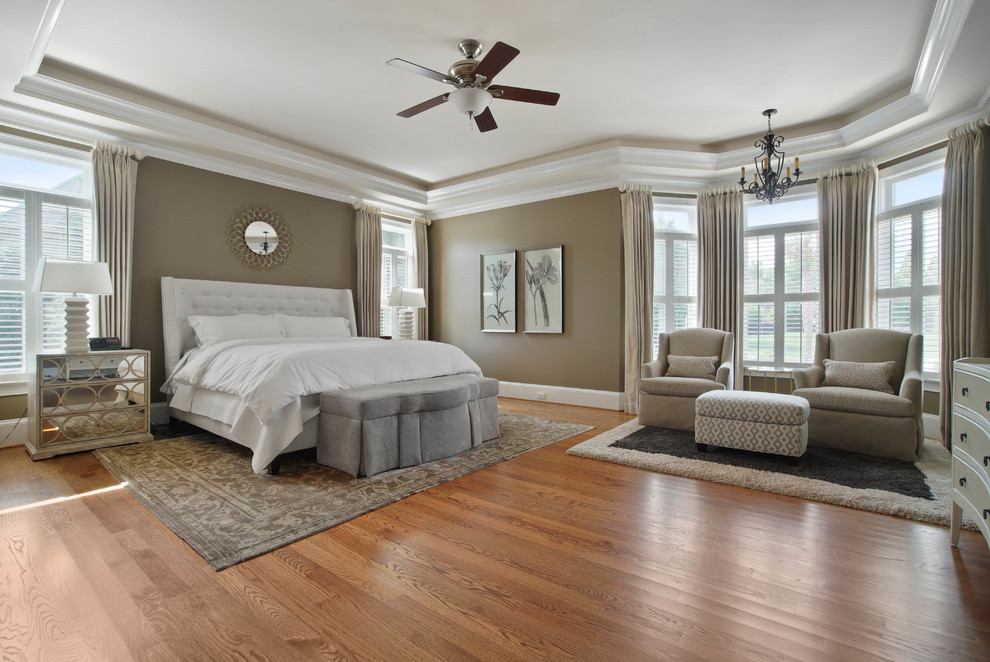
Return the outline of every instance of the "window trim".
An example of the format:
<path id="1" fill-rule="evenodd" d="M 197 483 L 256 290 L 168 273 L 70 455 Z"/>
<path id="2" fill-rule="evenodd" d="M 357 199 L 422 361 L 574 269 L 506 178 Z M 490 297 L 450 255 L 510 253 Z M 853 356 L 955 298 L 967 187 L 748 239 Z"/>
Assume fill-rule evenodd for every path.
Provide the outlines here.
<path id="1" fill-rule="evenodd" d="M 0 141 L 0 153 L 9 156 L 76 168 L 83 171 L 83 191 L 89 191 L 89 196 L 78 196 L 49 190 L 0 184 L 0 196 L 23 200 L 25 216 L 24 279 L 0 278 L 0 290 L 24 292 L 24 373 L 0 373 L 0 395 L 25 392 L 31 357 L 43 350 L 42 311 L 43 294 L 33 289 L 38 263 L 42 254 L 42 222 L 44 205 L 52 205 L 85 210 L 92 214 L 93 209 L 92 190 L 92 164 L 88 153 L 54 145 L 49 145 L 11 136 L 1 136 Z M 94 221 L 92 228 L 92 238 L 94 249 L 97 244 L 97 229 Z M 91 305 L 90 310 L 91 316 L 96 312 Z"/>
<path id="2" fill-rule="evenodd" d="M 744 209 L 742 259 L 743 263 L 741 321 L 739 348 L 744 368 L 759 368 L 790 369 L 811 366 L 811 362 L 785 361 L 783 324 L 786 318 L 786 304 L 793 302 L 817 302 L 819 309 L 819 324 L 821 317 L 821 262 L 820 253 L 817 267 L 819 272 L 819 290 L 812 293 L 786 293 L 786 271 L 784 267 L 785 234 L 815 231 L 819 238 L 819 252 L 821 248 L 821 231 L 819 219 L 758 226 L 750 228 L 748 224 L 748 212 L 751 208 L 767 205 L 762 202 L 748 201 Z M 745 294 L 745 255 L 747 239 L 759 236 L 774 236 L 774 292 L 769 294 Z M 746 336 L 745 306 L 749 303 L 772 303 L 774 312 L 773 361 L 749 360 L 745 359 Z M 793 194 L 789 199 L 817 199 L 817 192 Z"/>
<path id="3" fill-rule="evenodd" d="M 381 222 L 383 232 L 388 231 L 399 232 L 407 236 L 408 246 L 407 250 L 382 244 L 382 259 L 387 254 L 392 255 L 393 266 L 399 256 L 407 256 L 410 264 L 410 279 L 415 280 L 416 273 L 414 240 L 412 223 L 401 219 L 382 217 Z M 387 305 L 387 293 L 380 306 L 380 317 L 385 315 L 389 317 L 392 331 L 397 327 L 397 309 Z M 386 335 L 383 327 L 380 331 L 380 335 Z M 389 293 L 393 286 L 389 284 Z"/>
<path id="4" fill-rule="evenodd" d="M 927 211 L 941 208 L 941 196 L 937 198 L 928 198 L 885 210 L 876 216 L 877 225 L 884 221 L 907 216 L 911 218 L 911 285 L 885 288 L 874 286 L 874 303 L 876 304 L 882 299 L 910 298 L 911 334 L 923 334 L 924 314 L 924 298 L 938 295 L 940 307 L 941 283 L 934 285 L 924 285 L 923 243 L 924 229 L 924 216 Z M 925 382 L 940 383 L 940 374 L 936 372 L 925 372 L 922 363 L 922 375 Z M 874 305 L 872 324 L 875 328 L 883 328 L 878 326 L 879 305 Z"/>
<path id="5" fill-rule="evenodd" d="M 695 318 L 689 328 L 698 327 L 697 311 L 700 286 L 696 279 L 694 295 L 673 295 L 673 247 L 675 241 L 692 241 L 698 244 L 697 223 L 697 205 L 683 199 L 666 198 L 654 196 L 652 207 L 654 218 L 659 210 L 675 208 L 688 213 L 690 225 L 694 228 L 694 232 L 676 231 L 657 229 L 655 223 L 653 232 L 654 248 L 658 241 L 663 241 L 665 249 L 665 267 L 664 282 L 672 294 L 653 292 L 652 307 L 664 306 L 664 320 L 673 320 L 673 309 L 676 304 L 695 304 Z M 656 347 L 661 330 L 653 328 L 653 356 L 656 356 Z M 698 277 L 700 280 L 700 255 L 696 254 L 695 259 L 698 264 Z M 657 258 L 654 254 L 654 269 L 656 269 Z"/>
<path id="6" fill-rule="evenodd" d="M 893 206 L 893 188 L 898 182 L 944 168 L 947 149 L 943 147 L 908 160 L 884 170 L 879 177 L 878 211 L 875 220 L 877 227 L 881 221 L 907 215 L 911 215 L 912 252 L 912 285 L 907 287 L 885 288 L 886 298 L 908 295 L 911 299 L 911 309 L 912 333 L 922 333 L 923 317 L 923 301 L 926 296 L 938 295 L 941 308 L 941 284 L 924 286 L 923 281 L 923 256 L 924 212 L 930 209 L 941 208 L 944 193 L 897 206 Z M 922 373 L 925 390 L 937 391 L 940 386 L 940 373 L 925 372 L 922 364 Z M 872 325 L 877 328 L 878 305 L 874 305 Z M 874 284 L 874 304 L 878 302 L 881 289 Z"/>

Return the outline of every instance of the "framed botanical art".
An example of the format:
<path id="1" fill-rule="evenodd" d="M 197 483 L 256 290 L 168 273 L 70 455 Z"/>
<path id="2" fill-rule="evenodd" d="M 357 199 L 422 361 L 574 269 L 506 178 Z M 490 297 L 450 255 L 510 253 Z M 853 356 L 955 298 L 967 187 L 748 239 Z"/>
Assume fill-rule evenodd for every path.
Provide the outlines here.
<path id="1" fill-rule="evenodd" d="M 526 285 L 523 329 L 523 333 L 563 333 L 563 296 L 562 246 L 521 251 Z"/>
<path id="2" fill-rule="evenodd" d="M 481 328 L 483 332 L 501 332 L 516 333 L 516 254 L 514 250 L 494 252 L 481 254 Z"/>

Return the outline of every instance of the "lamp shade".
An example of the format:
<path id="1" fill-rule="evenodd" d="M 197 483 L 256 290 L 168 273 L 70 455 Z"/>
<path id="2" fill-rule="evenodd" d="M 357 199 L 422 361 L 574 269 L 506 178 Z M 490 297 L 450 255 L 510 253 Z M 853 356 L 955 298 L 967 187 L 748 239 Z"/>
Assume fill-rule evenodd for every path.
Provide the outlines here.
<path id="1" fill-rule="evenodd" d="M 426 304 L 424 290 L 423 288 L 408 288 L 397 286 L 392 289 L 389 299 L 388 305 L 392 306 L 414 308 L 425 308 Z"/>
<path id="2" fill-rule="evenodd" d="M 110 276 L 108 265 L 102 262 L 94 262 L 63 260 L 43 257 L 39 262 L 33 290 L 45 292 L 53 292 L 108 295 L 113 293 L 113 288 Z"/>

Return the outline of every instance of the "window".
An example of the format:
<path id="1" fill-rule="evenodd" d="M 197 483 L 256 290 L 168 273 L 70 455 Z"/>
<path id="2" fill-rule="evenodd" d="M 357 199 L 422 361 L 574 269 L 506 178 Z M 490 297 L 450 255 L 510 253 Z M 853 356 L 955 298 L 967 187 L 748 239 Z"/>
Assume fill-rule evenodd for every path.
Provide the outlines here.
<path id="1" fill-rule="evenodd" d="M 381 306 L 380 319 L 382 336 L 394 336 L 393 331 L 397 328 L 396 309 L 387 305 L 392 288 L 399 286 L 405 287 L 412 286 L 414 279 L 414 264 L 412 230 L 408 223 L 386 220 L 382 220 Z"/>
<path id="2" fill-rule="evenodd" d="M 799 366 L 813 362 L 815 336 L 820 329 L 819 238 L 816 197 L 814 193 L 791 196 L 773 205 L 753 204 L 746 208 L 744 246 L 743 361 L 750 365 L 775 366 Z"/>
<path id="3" fill-rule="evenodd" d="M 657 355 L 658 334 L 697 326 L 698 253 L 696 207 L 679 201 L 656 199 L 653 215 L 654 227 L 654 296 L 653 317 L 654 337 L 653 356 Z"/>
<path id="4" fill-rule="evenodd" d="M 943 161 L 932 162 L 931 155 L 927 155 L 925 164 L 910 163 L 898 171 L 880 179 L 880 212 L 877 217 L 876 238 L 876 287 L 875 326 L 923 335 L 923 369 L 925 380 L 939 380 L 940 292 L 940 273 L 941 198 L 944 169 Z"/>
<path id="5" fill-rule="evenodd" d="M 88 193 L 91 189 L 89 161 L 72 153 L 68 156 L 60 151 L 50 154 L 29 150 L 19 146 L 0 145 L 0 382 L 20 382 L 26 379 L 28 353 L 42 351 L 61 351 L 64 347 L 64 304 L 62 295 L 40 294 L 32 290 L 38 259 L 43 256 L 81 260 L 94 260 L 94 229 Z"/>

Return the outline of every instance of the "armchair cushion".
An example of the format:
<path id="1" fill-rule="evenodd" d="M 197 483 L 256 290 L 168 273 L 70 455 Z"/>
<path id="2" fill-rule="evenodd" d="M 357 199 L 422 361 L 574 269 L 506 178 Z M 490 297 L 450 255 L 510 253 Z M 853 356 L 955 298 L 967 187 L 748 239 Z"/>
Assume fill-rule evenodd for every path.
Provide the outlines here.
<path id="1" fill-rule="evenodd" d="M 895 361 L 889 361 L 873 363 L 861 362 L 839 361 L 824 358 L 824 379 L 821 385 L 825 387 L 846 387 L 871 390 L 889 394 L 894 392 L 890 384 L 890 379 L 896 367 Z"/>
<path id="2" fill-rule="evenodd" d="M 716 370 L 721 358 L 717 356 L 680 356 L 671 354 L 667 356 L 669 366 L 664 376 L 669 377 L 697 378 L 715 381 Z"/>
<path id="3" fill-rule="evenodd" d="M 822 386 L 817 388 L 799 389 L 794 391 L 793 395 L 805 398 L 813 409 L 840 411 L 878 416 L 909 417 L 913 416 L 915 411 L 915 403 L 910 399 L 891 394 L 882 393 L 878 391 L 849 387 Z"/>
<path id="4" fill-rule="evenodd" d="M 686 378 L 678 377 L 659 377 L 642 379 L 640 383 L 640 388 L 642 392 L 647 394 L 665 396 L 688 397 L 694 398 L 703 393 L 714 390 L 723 390 L 725 387 L 711 379 Z"/>

